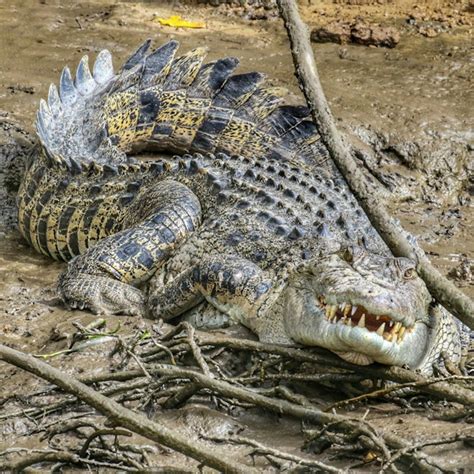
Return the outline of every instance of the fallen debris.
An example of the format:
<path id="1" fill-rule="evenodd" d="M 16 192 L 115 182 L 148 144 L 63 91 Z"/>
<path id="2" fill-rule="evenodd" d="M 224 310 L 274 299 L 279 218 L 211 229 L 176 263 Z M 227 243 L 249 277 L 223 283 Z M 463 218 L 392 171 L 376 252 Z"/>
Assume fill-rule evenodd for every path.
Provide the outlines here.
<path id="1" fill-rule="evenodd" d="M 400 42 L 400 33 L 396 28 L 383 26 L 374 24 L 370 24 L 361 20 L 350 23 L 346 22 L 333 22 L 325 26 L 314 28 L 311 33 L 311 41 L 319 43 L 332 42 L 341 44 L 352 43 L 370 46 L 393 48 Z"/>
<path id="2" fill-rule="evenodd" d="M 191 21 L 184 19 L 179 15 L 173 15 L 167 18 L 156 17 L 153 21 L 158 22 L 163 26 L 169 26 L 177 28 L 186 28 L 197 29 L 206 28 L 206 23 L 199 21 Z"/>
<path id="3" fill-rule="evenodd" d="M 436 459 L 422 449 L 426 445 L 444 445 L 456 442 L 473 442 L 472 429 L 463 428 L 441 433 L 414 446 L 397 434 L 381 430 L 374 415 L 357 415 L 353 408 L 369 398 L 386 398 L 394 391 L 410 387 L 417 401 L 425 394 L 436 395 L 431 401 L 433 407 L 441 399 L 436 415 L 459 417 L 459 408 L 463 409 L 462 418 L 470 417 L 469 408 L 473 404 L 472 376 L 450 376 L 427 379 L 402 368 L 376 367 L 360 367 L 361 373 L 354 373 L 354 366 L 322 350 L 298 349 L 195 330 L 186 322 L 170 329 L 153 324 L 135 333 L 116 335 L 117 345 L 102 368 L 75 378 L 21 352 L 0 345 L 0 359 L 35 374 L 62 389 L 44 386 L 21 398 L 12 395 L 2 400 L 4 408 L 0 418 L 23 428 L 26 436 L 40 435 L 47 442 L 46 449 L 12 448 L 0 452 L 0 470 L 16 471 L 41 463 L 75 468 L 100 467 L 123 471 L 176 472 L 171 465 L 161 466 L 163 458 L 151 454 L 171 448 L 206 465 L 227 472 L 255 472 L 266 464 L 255 464 L 257 456 L 279 468 L 304 466 L 318 472 L 341 472 L 329 459 L 350 453 L 358 463 L 374 463 L 384 472 L 389 466 L 423 468 L 427 465 L 443 470 Z M 287 415 L 303 421 L 305 455 L 278 449 L 253 438 L 255 434 L 230 415 L 239 411 L 256 407 L 279 416 Z M 346 398 L 330 405 L 311 396 L 308 389 L 313 385 L 334 392 L 342 389 Z M 386 389 L 377 389 L 376 381 L 380 378 L 396 382 Z M 102 330 L 85 330 L 85 334 L 107 334 Z M 141 435 L 156 443 L 146 444 L 135 435 Z M 407 399 L 402 406 L 407 409 L 411 402 Z"/>

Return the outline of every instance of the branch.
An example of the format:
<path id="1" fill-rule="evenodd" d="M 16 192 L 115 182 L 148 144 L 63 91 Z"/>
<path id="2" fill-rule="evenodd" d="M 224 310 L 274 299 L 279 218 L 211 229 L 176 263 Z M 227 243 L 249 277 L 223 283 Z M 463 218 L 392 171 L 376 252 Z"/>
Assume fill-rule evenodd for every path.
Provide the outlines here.
<path id="1" fill-rule="evenodd" d="M 0 359 L 25 370 L 54 384 L 77 397 L 109 418 L 115 425 L 124 427 L 147 438 L 180 452 L 220 471 L 243 474 L 254 471 L 251 467 L 227 460 L 222 454 L 210 452 L 208 448 L 199 443 L 193 442 L 170 429 L 153 422 L 142 415 L 126 408 L 88 387 L 74 378 L 43 362 L 21 352 L 0 344 Z"/>
<path id="2" fill-rule="evenodd" d="M 316 460 L 300 457 L 289 453 L 283 452 L 274 448 L 266 446 L 250 438 L 239 436 L 230 437 L 208 436 L 204 438 L 216 442 L 226 442 L 241 445 L 247 445 L 256 449 L 249 454 L 253 455 L 258 454 L 258 455 L 267 456 L 269 455 L 295 463 L 299 466 L 307 466 L 315 469 L 310 472 L 336 473 L 340 474 L 347 471 L 328 465 Z"/>
<path id="3" fill-rule="evenodd" d="M 363 366 L 354 365 L 345 361 L 325 350 L 320 348 L 304 349 L 232 337 L 220 333 L 204 332 L 196 330 L 195 333 L 198 338 L 201 349 L 208 347 L 221 347 L 236 350 L 273 354 L 295 361 L 312 363 L 316 367 L 348 370 L 351 374 L 339 374 L 339 376 L 349 376 L 388 380 L 403 384 L 412 384 L 421 392 L 468 406 L 474 405 L 474 394 L 473 390 L 451 382 L 457 380 L 463 380 L 472 381 L 473 377 L 466 377 L 450 376 L 447 380 L 425 377 L 413 371 L 399 367 L 374 364 Z M 79 379 L 84 383 L 89 384 L 106 381 L 123 381 L 143 376 L 143 372 L 137 369 L 120 372 L 110 372 L 84 376 Z M 151 361 L 164 349 L 160 345 L 139 355 L 146 361 Z M 146 367 L 148 372 L 153 375 L 156 371 L 153 365 L 147 363 Z M 173 348 L 181 346 L 180 339 L 170 341 L 174 344 Z M 189 351 L 189 345 L 185 343 L 185 349 Z M 176 327 L 171 331 L 176 335 Z"/>
<path id="4" fill-rule="evenodd" d="M 331 427 L 338 430 L 353 439 L 367 439 L 371 449 L 378 449 L 385 460 L 389 460 L 391 456 L 388 448 L 400 450 L 411 448 L 410 442 L 395 434 L 376 431 L 372 425 L 362 419 L 357 419 L 338 414 L 326 413 L 314 407 L 306 407 L 284 400 L 271 398 L 260 394 L 250 389 L 232 385 L 228 382 L 209 377 L 197 371 L 169 365 L 159 364 L 153 366 L 153 370 L 161 374 L 181 379 L 186 378 L 190 379 L 193 383 L 217 393 L 222 397 L 234 399 L 252 404 L 280 415 L 288 415 L 323 426 L 325 431 Z M 415 456 L 410 456 L 410 462 L 415 463 L 422 469 L 426 468 L 426 464 L 433 465 L 433 460 L 422 452 Z M 409 453 L 404 451 L 405 456 Z"/>
<path id="5" fill-rule="evenodd" d="M 338 131 L 320 82 L 310 43 L 307 26 L 300 18 L 295 0 L 276 0 L 287 31 L 291 46 L 291 50 L 298 78 L 311 111 L 313 119 L 318 126 L 321 137 L 337 167 L 347 182 L 375 228 L 395 255 L 416 259 L 418 272 L 432 294 L 447 310 L 454 314 L 466 325 L 474 330 L 474 302 L 432 266 L 429 260 L 421 248 L 409 240 L 409 235 L 389 213 L 376 197 L 365 177 L 352 157 L 350 151 Z"/>
<path id="6" fill-rule="evenodd" d="M 322 349 L 316 349 L 308 350 L 289 347 L 276 344 L 264 343 L 247 339 L 240 339 L 227 336 L 217 333 L 207 333 L 196 330 L 201 346 L 226 347 L 239 350 L 262 352 L 278 355 L 302 362 L 308 362 L 320 366 L 349 370 L 354 372 L 358 375 L 364 375 L 368 377 L 394 381 L 398 383 L 416 383 L 417 390 L 469 406 L 474 405 L 474 391 L 446 381 L 438 381 L 420 375 L 414 372 L 400 367 L 379 365 L 373 364 L 366 366 L 353 365 Z M 153 368 L 147 366 L 149 371 L 153 374 Z"/>

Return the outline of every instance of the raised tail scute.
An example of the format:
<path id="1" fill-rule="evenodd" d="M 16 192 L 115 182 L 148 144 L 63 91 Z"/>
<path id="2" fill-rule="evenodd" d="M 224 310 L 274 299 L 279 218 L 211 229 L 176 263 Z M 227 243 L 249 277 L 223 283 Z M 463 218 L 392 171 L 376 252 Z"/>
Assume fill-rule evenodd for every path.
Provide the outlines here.
<path id="1" fill-rule="evenodd" d="M 60 87 L 59 92 L 61 100 L 63 104 L 69 106 L 75 103 L 78 97 L 78 93 L 74 84 L 69 67 L 67 65 L 63 70 L 60 79 Z"/>
<path id="2" fill-rule="evenodd" d="M 93 67 L 93 76 L 95 80 L 98 84 L 103 84 L 109 81 L 114 75 L 114 71 L 111 53 L 107 50 L 102 50 L 98 54 Z"/>
<path id="3" fill-rule="evenodd" d="M 97 86 L 97 84 L 92 75 L 89 68 L 88 63 L 88 56 L 86 55 L 81 58 L 77 68 L 75 82 L 75 86 L 79 93 L 84 96 L 88 95 L 94 91 Z"/>
<path id="4" fill-rule="evenodd" d="M 178 41 L 171 41 L 158 48 L 149 55 L 141 58 L 137 65 L 143 63 L 144 67 L 141 79 L 141 88 L 145 88 L 163 83 L 169 72 L 179 45 Z"/>
<path id="5" fill-rule="evenodd" d="M 265 86 L 265 75 L 255 72 L 233 75 L 239 61 L 235 58 L 225 58 L 204 64 L 207 48 L 199 47 L 177 58 L 178 42 L 173 40 L 150 52 L 151 41 L 147 40 L 134 52 L 115 76 L 110 51 L 104 50 L 98 54 L 91 73 L 86 55 L 80 60 L 74 80 L 67 66 L 62 72 L 59 91 L 51 85 L 47 103 L 42 101 L 38 115 L 37 127 L 44 149 L 67 164 L 72 159 L 84 164 L 92 162 L 118 164 L 127 162 L 126 153 L 143 149 L 164 151 L 169 153 L 220 152 L 289 160 L 297 154 L 310 164 L 314 154 L 325 152 L 319 141 L 317 126 L 311 121 L 308 109 L 302 106 L 282 105 L 286 89 Z"/>
<path id="6" fill-rule="evenodd" d="M 50 84 L 48 96 L 48 104 L 53 117 L 57 117 L 62 111 L 62 104 L 57 88 L 55 84 Z"/>
<path id="7" fill-rule="evenodd" d="M 122 70 L 127 70 L 131 69 L 143 61 L 149 48 L 151 43 L 151 39 L 147 39 L 127 60 L 122 67 Z"/>

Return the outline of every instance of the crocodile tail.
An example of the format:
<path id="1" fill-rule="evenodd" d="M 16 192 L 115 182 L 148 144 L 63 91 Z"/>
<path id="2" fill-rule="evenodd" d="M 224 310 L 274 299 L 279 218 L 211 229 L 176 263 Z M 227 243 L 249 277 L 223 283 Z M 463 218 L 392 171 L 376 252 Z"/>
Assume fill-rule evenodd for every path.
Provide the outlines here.
<path id="1" fill-rule="evenodd" d="M 114 74 L 110 52 L 105 50 L 99 53 L 91 74 L 86 55 L 78 65 L 75 81 L 66 67 L 61 77 L 59 94 L 55 86 L 51 86 L 48 102 L 42 101 L 38 113 L 37 130 L 46 155 L 52 162 L 60 162 L 68 165 L 95 162 L 115 166 L 129 161 L 127 155 L 141 149 L 165 151 L 171 153 L 218 153 L 237 154 L 254 158 L 263 157 L 290 160 L 296 156 L 310 164 L 327 162 L 328 154 L 320 140 L 316 125 L 311 121 L 307 107 L 284 104 L 285 89 L 266 86 L 264 75 L 257 72 L 233 74 L 239 62 L 234 58 L 224 58 L 205 64 L 206 49 L 199 47 L 177 58 L 178 42 L 171 41 L 149 53 L 151 40 L 147 40 L 124 64 L 118 74 Z"/>

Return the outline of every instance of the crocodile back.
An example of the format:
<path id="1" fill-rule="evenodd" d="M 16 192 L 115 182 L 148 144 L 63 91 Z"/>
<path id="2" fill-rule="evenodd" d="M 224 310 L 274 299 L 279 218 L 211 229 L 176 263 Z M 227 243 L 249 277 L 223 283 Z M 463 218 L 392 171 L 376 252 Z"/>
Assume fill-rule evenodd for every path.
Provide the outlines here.
<path id="1" fill-rule="evenodd" d="M 180 57 L 176 56 L 178 43 L 172 40 L 151 52 L 149 39 L 128 59 L 116 74 L 113 68 L 111 54 L 105 49 L 98 54 L 91 73 L 86 55 L 80 60 L 74 80 L 67 66 L 61 74 L 59 89 L 51 84 L 47 101 L 41 100 L 36 123 L 41 149 L 32 160 L 22 182 L 18 195 L 19 225 L 22 235 L 38 251 L 57 259 L 68 260 L 81 253 L 101 239 L 118 231 L 126 208 L 137 196 L 143 184 L 148 184 L 157 177 L 150 171 L 151 167 L 130 157 L 141 150 L 167 152 L 173 162 L 173 154 L 199 153 L 209 155 L 239 156 L 258 167 L 263 162 L 279 162 L 303 171 L 309 176 L 324 174 L 341 181 L 306 107 L 285 104 L 285 90 L 267 86 L 262 73 L 233 74 L 239 62 L 234 58 L 224 58 L 205 64 L 206 48 L 197 48 Z"/>
<path id="2" fill-rule="evenodd" d="M 67 165 L 95 162 L 112 166 L 129 162 L 127 155 L 140 149 L 165 151 L 171 153 L 218 153 L 237 154 L 252 158 L 264 157 L 275 158 L 331 168 L 328 152 L 321 142 L 316 125 L 312 122 L 308 107 L 284 104 L 285 89 L 266 86 L 263 73 L 232 74 L 239 63 L 236 58 L 224 58 L 205 64 L 206 48 L 197 48 L 180 57 L 175 57 L 178 46 L 177 41 L 170 41 L 149 54 L 150 41 L 146 41 L 125 63 L 117 75 L 113 73 L 111 54 L 105 50 L 98 54 L 91 74 L 86 55 L 80 61 L 74 81 L 67 66 L 61 76 L 59 92 L 52 84 L 47 102 L 41 101 L 37 122 L 37 131 L 46 154 L 55 162 L 64 161 Z"/>

